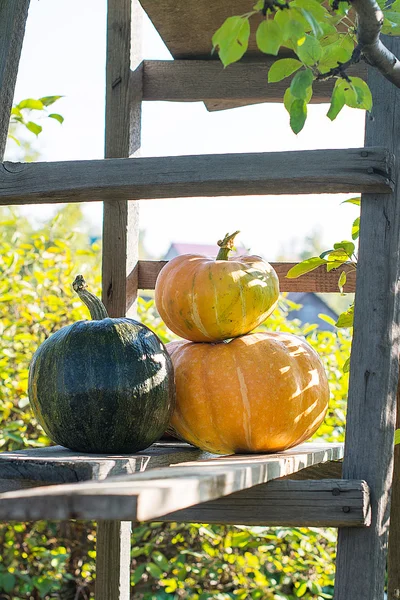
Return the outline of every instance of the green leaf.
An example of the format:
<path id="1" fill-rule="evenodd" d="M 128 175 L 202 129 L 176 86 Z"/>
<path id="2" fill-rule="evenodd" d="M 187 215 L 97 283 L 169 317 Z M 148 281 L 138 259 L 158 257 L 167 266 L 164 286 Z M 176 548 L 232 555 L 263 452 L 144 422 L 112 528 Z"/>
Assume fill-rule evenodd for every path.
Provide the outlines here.
<path id="1" fill-rule="evenodd" d="M 345 240 L 342 241 L 334 244 L 334 249 L 337 250 L 344 249 L 345 253 L 347 254 L 350 259 L 355 250 L 355 246 L 352 242 Z"/>
<path id="2" fill-rule="evenodd" d="M 1 586 L 3 590 L 7 593 L 11 593 L 14 588 L 16 583 L 16 577 L 11 573 L 6 572 L 8 573 L 3 573 L 1 579 Z"/>
<path id="3" fill-rule="evenodd" d="M 352 239 L 354 240 L 358 239 L 359 235 L 360 223 L 360 217 L 357 217 L 354 221 L 352 227 Z"/>
<path id="4" fill-rule="evenodd" d="M 63 97 L 64 96 L 58 95 L 54 96 L 48 96 L 40 98 L 40 100 L 45 107 L 49 106 L 54 103 L 59 99 Z"/>
<path id="5" fill-rule="evenodd" d="M 34 99 L 30 98 L 23 100 L 16 106 L 20 109 L 40 110 L 44 110 L 44 105 L 41 100 Z"/>
<path id="6" fill-rule="evenodd" d="M 321 265 L 327 262 L 319 257 L 312 257 L 301 262 L 296 265 L 289 270 L 286 276 L 288 278 L 295 278 L 299 277 L 304 274 L 312 271 Z"/>
<path id="7" fill-rule="evenodd" d="M 318 68 L 321 73 L 326 73 L 331 69 L 337 67 L 339 63 L 344 63 L 351 58 L 351 50 L 350 52 L 345 48 L 343 48 L 339 40 L 337 43 L 332 44 L 328 46 L 323 46 L 323 52 L 320 62 L 319 60 Z"/>
<path id="8" fill-rule="evenodd" d="M 318 20 L 323 20 L 330 16 L 328 12 L 323 5 L 316 0 L 294 0 L 291 4 L 291 6 L 302 9 L 306 10 L 308 13 L 312 14 L 314 18 Z"/>
<path id="9" fill-rule="evenodd" d="M 297 20 L 291 19 L 286 22 L 283 33 L 284 40 L 292 40 L 295 42 L 304 38 L 305 36 L 305 32 L 303 24 Z"/>
<path id="10" fill-rule="evenodd" d="M 331 102 L 330 107 L 326 116 L 332 121 L 335 119 L 342 109 L 345 104 L 345 99 L 344 92 L 343 88 L 341 84 L 341 80 L 337 80 L 331 97 Z"/>
<path id="11" fill-rule="evenodd" d="M 395 445 L 396 445 L 400 444 L 400 429 L 396 429 L 394 436 L 394 441 Z"/>
<path id="12" fill-rule="evenodd" d="M 27 129 L 36 135 L 38 135 L 41 133 L 42 129 L 42 127 L 36 123 L 29 121 L 26 125 Z"/>
<path id="13" fill-rule="evenodd" d="M 303 129 L 307 116 L 307 104 L 305 100 L 296 98 L 291 105 L 290 110 L 290 126 L 292 130 L 296 135 Z"/>
<path id="14" fill-rule="evenodd" d="M 295 47 L 295 51 L 300 60 L 306 65 L 311 66 L 318 62 L 322 55 L 322 47 L 319 41 L 314 37 L 306 34 L 304 42 L 302 44 Z"/>
<path id="15" fill-rule="evenodd" d="M 344 91 L 345 104 L 353 108 L 358 108 L 367 110 L 371 110 L 372 106 L 372 96 L 367 83 L 360 78 L 356 77 L 350 77 L 350 83 L 344 80 L 341 80 L 340 85 Z"/>
<path id="16" fill-rule="evenodd" d="M 361 198 L 359 197 L 356 197 L 345 200 L 341 204 L 349 203 L 352 204 L 359 206 L 360 206 L 361 202 Z"/>
<path id="17" fill-rule="evenodd" d="M 149 562 L 146 566 L 146 570 L 150 573 L 150 575 L 156 579 L 160 579 L 163 575 L 163 571 L 154 563 L 153 562 Z"/>
<path id="18" fill-rule="evenodd" d="M 308 587 L 306 582 L 302 582 L 299 587 L 295 590 L 295 593 L 296 597 L 302 597 L 306 594 L 307 590 Z"/>
<path id="19" fill-rule="evenodd" d="M 283 33 L 281 28 L 278 23 L 273 20 L 263 20 L 258 27 L 256 34 L 256 42 L 259 50 L 266 54 L 277 55 L 280 47 L 283 41 Z"/>
<path id="20" fill-rule="evenodd" d="M 50 118 L 52 118 L 56 120 L 61 124 L 64 122 L 64 116 L 63 118 L 60 114 L 54 113 L 52 113 L 47 116 Z"/>
<path id="21" fill-rule="evenodd" d="M 154 551 L 151 556 L 154 561 L 163 571 L 168 572 L 170 568 L 170 564 L 167 558 L 159 551 Z"/>
<path id="22" fill-rule="evenodd" d="M 225 67 L 241 59 L 248 47 L 248 42 L 250 34 L 250 26 L 248 18 L 240 16 L 233 16 L 226 19 L 222 26 L 216 31 L 212 38 L 213 48 L 217 48 L 221 62 Z"/>
<path id="23" fill-rule="evenodd" d="M 347 276 L 345 271 L 342 271 L 338 281 L 338 286 L 341 293 L 343 293 L 343 290 L 347 280 Z"/>
<path id="24" fill-rule="evenodd" d="M 302 67 L 302 63 L 296 59 L 289 58 L 285 59 L 280 59 L 273 63 L 269 70 L 268 75 L 268 81 L 269 83 L 281 81 L 283 79 L 289 76 L 295 72 Z"/>
<path id="25" fill-rule="evenodd" d="M 346 261 L 347 260 L 340 259 L 338 260 L 330 260 L 327 264 L 327 272 L 329 272 L 338 268 L 342 266 Z"/>
<path id="26" fill-rule="evenodd" d="M 342 368 L 344 373 L 348 373 L 350 370 L 350 356 L 345 362 Z"/>
<path id="27" fill-rule="evenodd" d="M 303 9 L 302 7 L 301 12 L 305 18 L 306 18 L 312 29 L 314 36 L 318 37 L 322 35 L 323 35 L 323 31 L 319 23 L 313 14 L 304 8 Z"/>
<path id="28" fill-rule="evenodd" d="M 291 92 L 294 97 L 299 99 L 306 100 L 307 96 L 308 90 L 312 85 L 314 77 L 312 71 L 309 69 L 305 69 L 296 73 L 296 74 L 292 80 L 290 87 Z"/>
<path id="29" fill-rule="evenodd" d="M 336 327 L 341 328 L 353 327 L 354 315 L 354 305 L 351 305 L 346 311 L 340 314 L 336 323 Z"/>
<path id="30" fill-rule="evenodd" d="M 286 109 L 289 113 L 290 115 L 290 109 L 292 104 L 296 98 L 293 95 L 291 91 L 290 87 L 286 89 L 284 96 L 284 105 Z M 312 92 L 312 87 L 308 87 L 310 88 L 307 88 L 307 94 L 305 99 L 307 104 L 310 102 L 312 96 L 313 90 Z"/>
<path id="31" fill-rule="evenodd" d="M 146 564 L 141 564 L 134 570 L 131 578 L 131 582 L 135 585 L 141 580 L 144 572 L 146 568 Z"/>
<path id="32" fill-rule="evenodd" d="M 337 325 L 336 324 L 335 320 L 329 316 L 323 313 L 319 313 L 318 316 L 318 318 L 324 321 L 333 326 Z"/>

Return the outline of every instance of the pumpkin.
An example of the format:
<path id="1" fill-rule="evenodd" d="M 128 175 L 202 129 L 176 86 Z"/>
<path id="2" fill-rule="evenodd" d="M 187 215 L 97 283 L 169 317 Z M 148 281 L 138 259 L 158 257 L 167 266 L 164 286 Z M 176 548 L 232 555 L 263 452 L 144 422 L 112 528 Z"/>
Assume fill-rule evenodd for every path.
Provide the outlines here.
<path id="1" fill-rule="evenodd" d="M 179 341 L 166 344 L 174 365 L 176 388 L 176 405 L 171 420 L 171 426 L 180 438 L 204 450 L 219 454 L 277 452 L 301 443 L 310 437 L 317 429 L 323 420 L 328 407 L 329 389 L 326 375 L 319 356 L 306 341 L 288 333 L 257 332 L 225 342 L 210 344 Z"/>
<path id="2" fill-rule="evenodd" d="M 206 342 L 222 340 L 246 334 L 262 323 L 275 307 L 279 297 L 279 283 L 277 275 L 271 265 L 258 256 L 245 256 L 229 259 L 229 252 L 233 245 L 233 241 L 238 231 L 219 242 L 220 250 L 215 260 L 201 255 L 187 254 L 175 257 L 159 272 L 155 288 L 155 303 L 158 311 L 165 324 L 176 334 L 191 341 Z"/>
<path id="3" fill-rule="evenodd" d="M 89 309 L 93 320 L 76 322 L 62 328 L 45 340 L 35 353 L 30 365 L 28 389 L 30 402 L 36 419 L 52 441 L 75 451 L 90 453 L 132 453 L 147 448 L 163 434 L 168 424 L 175 400 L 175 393 L 172 362 L 163 344 L 149 328 L 129 318 L 109 318 L 106 309 L 99 299 L 87 291 L 83 276 L 78 276 L 73 284 L 74 289 Z"/>

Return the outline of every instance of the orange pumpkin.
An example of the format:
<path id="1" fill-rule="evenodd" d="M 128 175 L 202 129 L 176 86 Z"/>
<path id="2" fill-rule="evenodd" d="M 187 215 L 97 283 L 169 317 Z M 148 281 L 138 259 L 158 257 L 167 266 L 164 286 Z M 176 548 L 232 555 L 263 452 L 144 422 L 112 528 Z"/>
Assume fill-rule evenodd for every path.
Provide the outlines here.
<path id="1" fill-rule="evenodd" d="M 171 426 L 181 438 L 204 450 L 220 454 L 251 452 L 278 452 L 301 443 L 310 437 L 317 429 L 323 420 L 328 407 L 329 389 L 326 375 L 319 356 L 308 343 L 294 335 L 285 333 L 259 332 L 240 337 L 229 342 L 209 344 L 180 341 L 167 343 L 167 349 L 171 356 L 174 367 L 176 387 L 176 407 L 171 420 Z"/>
<path id="2" fill-rule="evenodd" d="M 174 333 L 188 340 L 203 342 L 217 341 L 235 337 L 248 333 L 265 320 L 275 307 L 279 296 L 279 281 L 276 273 L 270 264 L 257 256 L 247 256 L 228 259 L 228 253 L 232 246 L 236 233 L 219 242 L 221 248 L 216 260 L 199 255 L 187 254 L 173 258 L 159 273 L 155 288 L 155 303 L 161 317 L 165 323 Z"/>

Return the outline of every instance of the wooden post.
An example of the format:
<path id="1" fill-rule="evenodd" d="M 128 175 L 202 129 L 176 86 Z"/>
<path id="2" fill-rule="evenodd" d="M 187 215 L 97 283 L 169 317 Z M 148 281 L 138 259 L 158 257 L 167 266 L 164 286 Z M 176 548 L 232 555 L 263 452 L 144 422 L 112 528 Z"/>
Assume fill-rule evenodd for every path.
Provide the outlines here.
<path id="1" fill-rule="evenodd" d="M 400 445 L 396 445 L 394 451 L 394 464 L 392 488 L 390 516 L 390 526 L 388 552 L 388 600 L 400 600 Z M 396 428 L 400 429 L 400 385 L 398 385 L 397 394 L 397 405 Z"/>
<path id="2" fill-rule="evenodd" d="M 382 77 L 379 73 L 371 68 L 368 79 L 375 105 L 366 120 L 366 147 L 379 144 L 385 145 L 396 157 L 392 177 L 395 184 L 394 193 L 383 195 L 366 194 L 362 196 L 360 245 L 356 295 L 353 344 L 352 349 L 345 452 L 342 475 L 346 479 L 358 478 L 366 481 L 371 491 L 372 523 L 370 529 L 350 531 L 339 530 L 335 600 L 383 600 L 390 504 L 390 490 L 393 466 L 393 439 L 395 420 L 399 349 L 399 261 L 400 213 L 399 199 L 400 109 L 400 91 Z M 384 43 L 396 54 L 400 55 L 400 39 L 385 37 Z"/>
<path id="3" fill-rule="evenodd" d="M 3 160 L 7 139 L 8 130 L 18 68 L 24 35 L 30 0 L 0 0 L 0 161 Z"/>
<path id="4" fill-rule="evenodd" d="M 131 79 L 131 51 L 132 17 L 134 21 L 134 47 L 133 58 L 139 58 L 141 50 L 141 10 L 136 0 L 132 4 L 132 0 L 108 0 L 107 31 L 106 104 L 105 135 L 105 158 L 126 158 L 140 149 L 142 86 L 140 76 Z M 110 202 L 104 201 L 102 279 L 103 301 L 111 317 L 125 316 L 131 307 L 127 307 L 127 292 L 129 288 L 129 298 L 136 298 L 137 288 L 138 236 L 138 203 L 124 201 Z M 118 521 L 100 521 L 97 525 L 96 576 L 96 600 L 130 600 L 130 543 L 131 523 Z"/>

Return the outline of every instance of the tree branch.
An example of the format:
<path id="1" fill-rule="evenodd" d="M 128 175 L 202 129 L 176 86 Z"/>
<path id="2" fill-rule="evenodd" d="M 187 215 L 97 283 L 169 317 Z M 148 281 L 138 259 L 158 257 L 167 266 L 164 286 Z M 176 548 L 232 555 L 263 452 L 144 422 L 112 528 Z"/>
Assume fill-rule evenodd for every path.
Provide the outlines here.
<path id="1" fill-rule="evenodd" d="M 362 52 L 362 57 L 367 63 L 376 68 L 392 83 L 396 86 L 400 88 L 400 61 L 384 45 L 380 39 L 380 34 L 383 22 L 383 14 L 376 1 L 377 0 L 351 0 L 350 4 L 355 10 L 357 17 L 357 34 L 358 46 Z"/>

